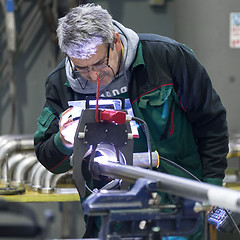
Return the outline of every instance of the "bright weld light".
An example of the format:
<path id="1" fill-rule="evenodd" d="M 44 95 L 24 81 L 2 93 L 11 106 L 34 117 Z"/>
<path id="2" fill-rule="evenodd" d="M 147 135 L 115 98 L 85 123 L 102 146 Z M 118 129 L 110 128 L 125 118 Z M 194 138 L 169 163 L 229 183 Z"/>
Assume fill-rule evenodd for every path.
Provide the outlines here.
<path id="1" fill-rule="evenodd" d="M 95 162 L 95 160 L 100 163 L 100 162 L 104 163 L 111 162 L 118 162 L 117 156 L 116 155 L 116 151 L 113 145 L 110 144 L 100 143 L 97 148 L 96 151 L 98 151 L 101 155 L 102 156 L 95 157 L 94 160 Z"/>
<path id="2" fill-rule="evenodd" d="M 96 160 L 98 162 L 106 162 L 104 163 L 109 162 L 118 162 L 116 155 L 113 156 L 112 154 L 108 155 L 109 154 L 102 152 L 104 151 L 98 151 L 103 155 L 101 156 L 96 157 L 95 156 L 94 161 Z"/>
<path id="3" fill-rule="evenodd" d="M 108 163 L 109 161 L 109 159 L 105 156 L 97 156 L 99 157 L 95 157 L 94 160 L 95 162 L 102 163 Z"/>

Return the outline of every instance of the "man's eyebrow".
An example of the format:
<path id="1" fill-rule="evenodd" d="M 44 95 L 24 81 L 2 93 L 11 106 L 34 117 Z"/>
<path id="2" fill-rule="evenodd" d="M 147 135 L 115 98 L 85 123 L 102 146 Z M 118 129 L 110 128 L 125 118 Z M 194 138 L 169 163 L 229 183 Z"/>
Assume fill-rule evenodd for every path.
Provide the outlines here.
<path id="1" fill-rule="evenodd" d="M 100 63 L 104 61 L 105 57 L 103 57 L 103 58 L 99 60 L 95 63 L 90 66 L 93 66 L 98 65 Z M 83 69 L 90 67 L 88 66 L 81 66 L 75 65 L 76 68 Z"/>

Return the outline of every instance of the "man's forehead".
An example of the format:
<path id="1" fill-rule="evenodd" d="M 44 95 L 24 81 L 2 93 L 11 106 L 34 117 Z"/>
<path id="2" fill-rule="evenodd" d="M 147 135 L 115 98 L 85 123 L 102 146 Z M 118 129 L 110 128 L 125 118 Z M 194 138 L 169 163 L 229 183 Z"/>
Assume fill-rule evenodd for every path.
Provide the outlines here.
<path id="1" fill-rule="evenodd" d="M 89 44 L 87 49 L 86 47 L 83 53 L 81 50 L 81 53 L 76 57 L 70 57 L 70 58 L 73 62 L 75 66 L 81 68 L 88 67 L 89 65 L 93 65 L 98 64 L 106 58 L 106 45 L 107 44 L 103 43 L 102 44 L 90 46 Z"/>
<path id="2" fill-rule="evenodd" d="M 83 44 L 82 45 L 79 56 L 79 58 L 84 60 L 85 59 L 89 59 L 92 55 L 96 54 L 99 44 L 100 46 L 103 42 L 101 38 L 94 37 L 96 38 L 94 38 L 90 41 L 87 42 Z"/>

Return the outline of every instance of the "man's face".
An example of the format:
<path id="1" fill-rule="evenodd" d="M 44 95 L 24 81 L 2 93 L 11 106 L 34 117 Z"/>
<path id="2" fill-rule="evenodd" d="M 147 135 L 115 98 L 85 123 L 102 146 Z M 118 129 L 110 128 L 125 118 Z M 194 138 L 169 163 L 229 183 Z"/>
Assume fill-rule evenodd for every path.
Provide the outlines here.
<path id="1" fill-rule="evenodd" d="M 100 86 L 105 86 L 111 83 L 114 77 L 118 71 L 119 70 L 120 58 L 120 53 L 119 48 L 121 51 L 121 47 L 119 47 L 119 43 L 121 45 L 120 39 L 116 41 L 114 41 L 114 45 L 113 49 L 111 48 L 109 44 L 104 43 L 97 46 L 95 54 L 93 54 L 87 59 L 71 58 L 72 61 L 75 67 L 81 75 L 83 77 L 89 81 L 95 84 L 97 84 L 97 78 L 99 77 Z"/>

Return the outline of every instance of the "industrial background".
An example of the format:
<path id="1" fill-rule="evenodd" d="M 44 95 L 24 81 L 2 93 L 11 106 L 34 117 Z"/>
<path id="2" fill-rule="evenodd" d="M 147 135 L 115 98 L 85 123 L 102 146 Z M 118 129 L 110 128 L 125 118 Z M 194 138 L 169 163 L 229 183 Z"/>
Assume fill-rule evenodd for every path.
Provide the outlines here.
<path id="1" fill-rule="evenodd" d="M 58 18 L 65 14 L 68 9 L 81 3 L 94 2 L 109 10 L 113 17 L 127 27 L 131 28 L 139 33 L 156 33 L 170 37 L 189 46 L 195 52 L 197 57 L 204 66 L 209 74 L 215 89 L 219 94 L 226 109 L 230 136 L 240 132 L 240 106 L 239 102 L 240 78 L 240 48 L 230 47 L 230 13 L 240 12 L 240 0 L 164 0 L 160 1 L 142 0 L 120 0 L 73 1 L 67 0 L 63 1 L 57 0 L 14 0 L 14 10 L 5 9 L 5 0 L 0 0 L 0 7 L 0 117 L 0 135 L 19 135 L 26 134 L 33 135 L 37 127 L 37 119 L 41 112 L 45 98 L 45 79 L 63 57 L 58 48 L 55 32 Z M 71 214 L 70 229 L 64 232 L 62 216 L 65 207 L 60 203 L 43 203 L 41 204 L 30 204 L 34 210 L 39 212 L 39 218 L 45 208 L 49 207 L 55 210 L 55 223 L 51 231 L 50 238 L 58 238 L 65 237 L 74 238 L 81 234 L 83 228 L 76 209 L 80 209 L 79 203 L 71 203 L 68 210 Z M 8 12 L 13 12 L 15 20 L 15 31 L 10 27 L 11 21 L 7 18 Z M 226 234 L 219 234 L 219 239 L 230 237 Z M 235 159 L 233 165 L 238 163 L 238 159 Z M 236 239 L 232 235 L 230 239 Z"/>

